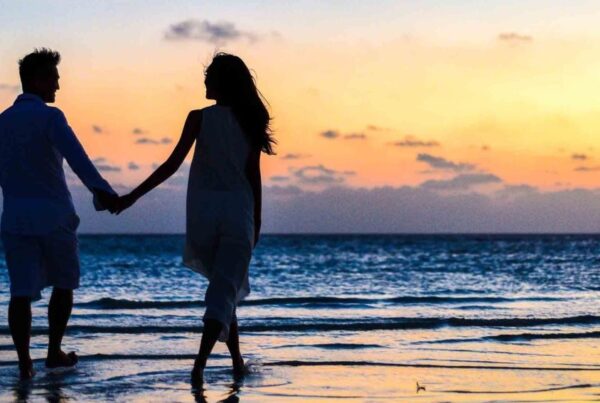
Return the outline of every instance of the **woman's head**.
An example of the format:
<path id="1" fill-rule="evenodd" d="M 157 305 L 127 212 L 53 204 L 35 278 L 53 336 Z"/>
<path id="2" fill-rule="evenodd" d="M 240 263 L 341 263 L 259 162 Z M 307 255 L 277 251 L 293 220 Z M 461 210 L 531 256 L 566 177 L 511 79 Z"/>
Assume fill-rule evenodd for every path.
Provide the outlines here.
<path id="1" fill-rule="evenodd" d="M 205 72 L 206 97 L 224 105 L 230 106 L 241 127 L 249 138 L 252 144 L 268 154 L 273 154 L 272 146 L 275 142 L 272 137 L 269 125 L 270 117 L 250 72 L 245 64 L 239 57 L 224 53 L 217 53 L 207 68 Z"/>

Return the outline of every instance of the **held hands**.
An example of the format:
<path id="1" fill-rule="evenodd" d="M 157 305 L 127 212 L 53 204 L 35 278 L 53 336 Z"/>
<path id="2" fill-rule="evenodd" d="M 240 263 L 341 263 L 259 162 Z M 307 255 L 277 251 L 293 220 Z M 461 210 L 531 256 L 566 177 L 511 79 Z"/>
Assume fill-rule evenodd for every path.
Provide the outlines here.
<path id="1" fill-rule="evenodd" d="M 116 208 L 114 213 L 118 215 L 119 214 L 125 210 L 133 205 L 137 200 L 130 192 L 129 194 L 119 197 L 116 204 Z"/>
<path id="2" fill-rule="evenodd" d="M 114 213 L 116 212 L 116 203 L 118 202 L 119 196 L 115 194 L 108 192 L 98 188 L 94 188 L 93 190 L 96 197 L 101 206 L 96 209 L 102 209 L 102 207 L 106 208 L 109 212 Z"/>
<path id="3" fill-rule="evenodd" d="M 128 208 L 135 203 L 136 199 L 131 193 L 124 196 L 119 196 L 115 194 L 110 193 L 100 189 L 94 189 L 94 192 L 98 200 L 104 208 L 105 207 L 111 214 L 119 214 L 123 211 Z"/>

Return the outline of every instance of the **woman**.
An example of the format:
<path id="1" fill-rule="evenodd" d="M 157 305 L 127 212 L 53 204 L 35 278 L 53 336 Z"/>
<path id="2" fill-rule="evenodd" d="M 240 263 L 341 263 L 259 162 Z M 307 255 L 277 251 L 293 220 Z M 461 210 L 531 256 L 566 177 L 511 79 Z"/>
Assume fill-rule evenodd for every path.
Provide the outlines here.
<path id="1" fill-rule="evenodd" d="M 201 383 L 207 359 L 217 340 L 226 342 L 232 358 L 234 374 L 241 375 L 244 371 L 244 362 L 240 352 L 236 306 L 249 292 L 248 271 L 252 250 L 258 241 L 261 223 L 261 190 L 260 153 L 273 154 L 273 140 L 269 125 L 270 117 L 249 70 L 239 57 L 219 52 L 213 59 L 205 74 L 206 98 L 216 100 L 215 105 L 189 113 L 179 141 L 169 158 L 137 188 L 119 200 L 118 207 L 119 213 L 175 173 L 184 160 L 195 140 L 196 147 L 190 170 L 187 196 L 186 241 L 183 259 L 185 265 L 207 277 L 209 282 L 205 297 L 206 307 L 202 339 L 191 375 L 193 384 Z"/>

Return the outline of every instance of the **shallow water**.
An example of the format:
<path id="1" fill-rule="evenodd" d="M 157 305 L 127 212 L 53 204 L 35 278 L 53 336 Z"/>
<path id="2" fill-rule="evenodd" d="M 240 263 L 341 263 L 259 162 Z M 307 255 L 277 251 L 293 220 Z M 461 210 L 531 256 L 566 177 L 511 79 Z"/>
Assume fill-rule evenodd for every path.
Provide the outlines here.
<path id="1" fill-rule="evenodd" d="M 218 345 L 207 370 L 207 391 L 193 395 L 186 378 L 200 339 L 205 279 L 180 265 L 183 236 L 80 236 L 82 279 L 65 344 L 83 357 L 76 370 L 62 375 L 44 373 L 42 362 L 35 362 L 40 374 L 30 385 L 19 384 L 15 377 L 15 357 L 6 323 L 8 281 L 3 261 L 0 268 L 0 399 L 10 400 L 27 395 L 30 400 L 74 399 L 87 400 L 187 401 L 196 399 L 255 402 L 290 400 L 305 401 L 398 401 L 411 398 L 427 401 L 569 401 L 600 400 L 600 237 L 587 235 L 505 236 L 265 236 L 257 248 L 251 267 L 252 294 L 239 309 L 243 351 L 253 365 L 253 373 L 242 382 L 233 382 L 225 347 Z M 44 358 L 48 291 L 43 300 L 35 304 L 32 346 L 33 358 Z M 427 389 L 415 391 L 417 381 Z"/>

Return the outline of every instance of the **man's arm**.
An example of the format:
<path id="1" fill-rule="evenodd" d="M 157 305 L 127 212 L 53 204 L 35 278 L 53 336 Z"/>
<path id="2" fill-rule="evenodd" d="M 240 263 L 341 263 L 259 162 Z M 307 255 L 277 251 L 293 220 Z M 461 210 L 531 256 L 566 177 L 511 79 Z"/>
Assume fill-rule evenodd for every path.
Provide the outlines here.
<path id="1" fill-rule="evenodd" d="M 102 210 L 108 207 L 113 210 L 112 206 L 116 202 L 117 194 L 108 183 L 99 173 L 91 161 L 71 128 L 68 124 L 64 114 L 58 109 L 54 108 L 52 121 L 53 125 L 49 131 L 49 137 L 51 142 L 66 160 L 73 171 L 80 179 L 83 183 L 94 195 L 94 205 L 97 210 Z"/>

